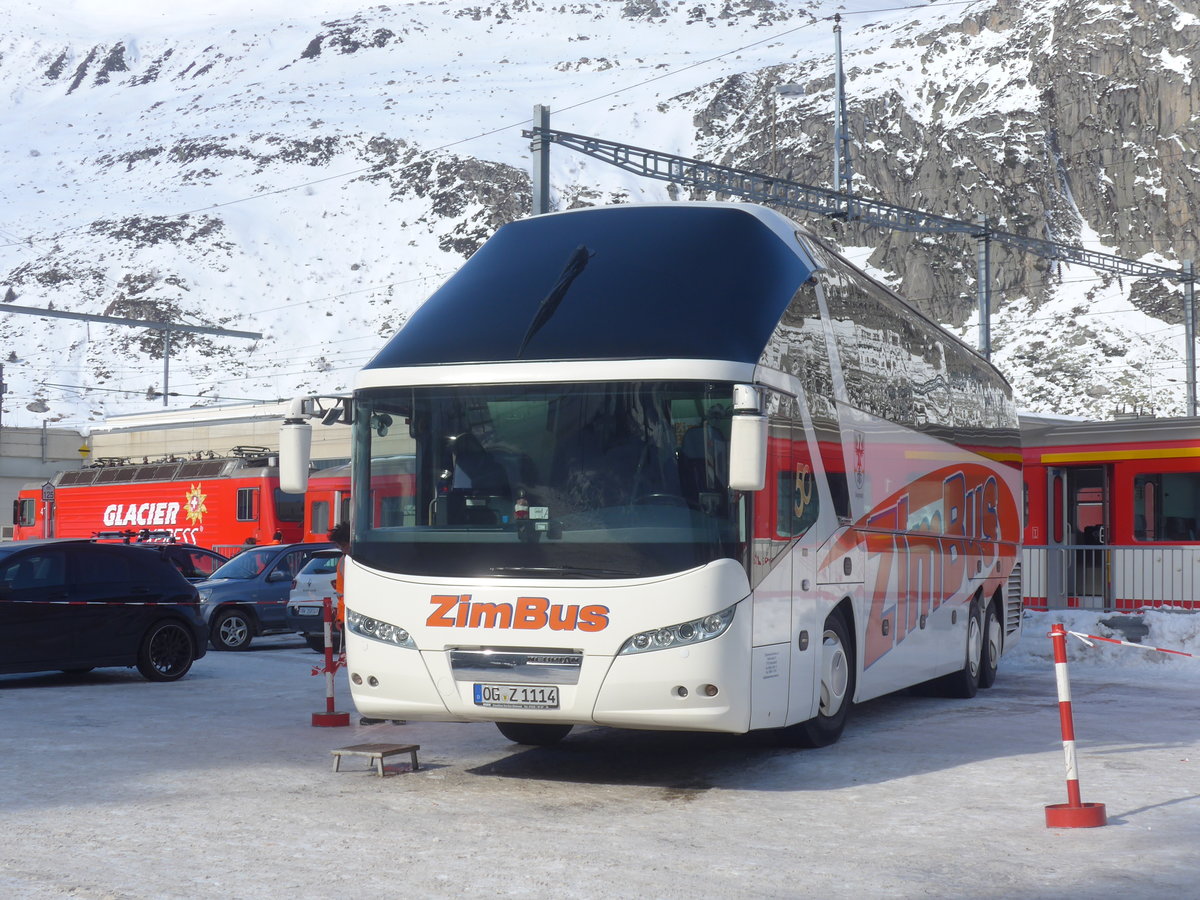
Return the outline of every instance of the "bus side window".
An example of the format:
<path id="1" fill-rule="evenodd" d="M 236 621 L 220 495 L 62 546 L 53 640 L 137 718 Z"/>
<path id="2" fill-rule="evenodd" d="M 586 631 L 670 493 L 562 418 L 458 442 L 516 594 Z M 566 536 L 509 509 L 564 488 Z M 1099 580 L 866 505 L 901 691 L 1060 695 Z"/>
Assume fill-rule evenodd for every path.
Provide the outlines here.
<path id="1" fill-rule="evenodd" d="M 777 532 L 779 536 L 795 538 L 803 536 L 816 521 L 819 514 L 819 497 L 811 464 L 803 438 L 802 430 L 797 427 L 792 431 L 799 434 L 800 440 L 793 442 L 793 457 L 790 471 L 780 471 L 778 477 Z"/>

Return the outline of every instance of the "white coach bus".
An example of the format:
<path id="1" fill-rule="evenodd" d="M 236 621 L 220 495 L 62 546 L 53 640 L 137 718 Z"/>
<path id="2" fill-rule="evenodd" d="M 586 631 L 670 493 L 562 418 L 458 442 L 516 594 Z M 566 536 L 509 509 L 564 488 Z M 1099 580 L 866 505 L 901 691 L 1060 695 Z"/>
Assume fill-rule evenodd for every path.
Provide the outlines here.
<path id="1" fill-rule="evenodd" d="M 421 308 L 360 374 L 346 413 L 353 421 L 351 558 L 346 571 L 346 649 L 353 700 L 362 715 L 384 719 L 492 722 L 519 743 L 552 744 L 578 724 L 726 732 L 774 729 L 787 744 L 822 745 L 838 739 L 852 704 L 919 683 L 959 697 L 991 685 L 1001 655 L 1019 636 L 1020 447 L 1010 388 L 989 363 L 781 214 L 747 204 L 681 203 L 596 208 L 535 217 L 505 225 Z M 303 490 L 309 425 L 293 417 L 280 435 L 290 490 Z"/>

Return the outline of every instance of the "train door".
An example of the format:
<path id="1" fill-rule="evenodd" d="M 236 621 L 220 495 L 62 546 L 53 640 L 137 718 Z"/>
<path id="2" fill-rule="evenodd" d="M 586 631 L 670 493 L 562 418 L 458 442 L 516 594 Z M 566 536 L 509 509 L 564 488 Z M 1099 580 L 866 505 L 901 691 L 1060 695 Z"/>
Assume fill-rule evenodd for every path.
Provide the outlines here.
<path id="1" fill-rule="evenodd" d="M 1049 609 L 1077 606 L 1083 608 L 1105 608 L 1109 591 L 1108 553 L 1105 546 L 1109 529 L 1109 477 L 1105 467 L 1047 468 L 1046 536 L 1047 556 L 1047 605 Z"/>

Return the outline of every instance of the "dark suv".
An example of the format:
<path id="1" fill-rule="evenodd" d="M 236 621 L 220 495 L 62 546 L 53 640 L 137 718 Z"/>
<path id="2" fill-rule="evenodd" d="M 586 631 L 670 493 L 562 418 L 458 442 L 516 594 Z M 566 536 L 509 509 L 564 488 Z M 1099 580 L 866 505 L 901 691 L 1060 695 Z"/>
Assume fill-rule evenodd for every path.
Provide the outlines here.
<path id="1" fill-rule="evenodd" d="M 220 650 L 242 650 L 247 648 L 255 635 L 293 631 L 287 620 L 287 603 L 293 578 L 316 551 L 336 547 L 331 543 L 304 543 L 255 546 L 235 556 L 215 571 L 209 579 L 197 584 L 201 600 L 201 612 L 209 626 L 209 638 L 213 647 Z"/>
<path id="2" fill-rule="evenodd" d="M 174 681 L 186 675 L 194 660 L 204 656 L 207 632 L 199 613 L 197 592 L 159 548 L 131 545 L 108 545 L 85 541 L 62 540 L 54 541 L 28 541 L 0 544 L 0 674 L 58 669 L 78 674 L 97 667 L 134 666 L 151 681 Z"/>

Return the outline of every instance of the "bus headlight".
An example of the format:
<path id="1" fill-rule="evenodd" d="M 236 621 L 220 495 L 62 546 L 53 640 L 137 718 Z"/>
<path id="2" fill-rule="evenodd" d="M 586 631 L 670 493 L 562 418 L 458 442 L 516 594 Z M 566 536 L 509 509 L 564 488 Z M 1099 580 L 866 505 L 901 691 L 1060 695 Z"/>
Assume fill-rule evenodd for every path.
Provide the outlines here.
<path id="1" fill-rule="evenodd" d="M 702 618 L 638 633 L 627 640 L 622 646 L 618 655 L 639 653 L 690 645 L 714 639 L 724 633 L 732 623 L 736 609 L 736 605 L 722 611 Z"/>
<path id="2" fill-rule="evenodd" d="M 345 620 L 347 630 L 359 635 L 395 646 L 411 649 L 417 648 L 408 631 L 402 627 L 347 610 Z"/>

